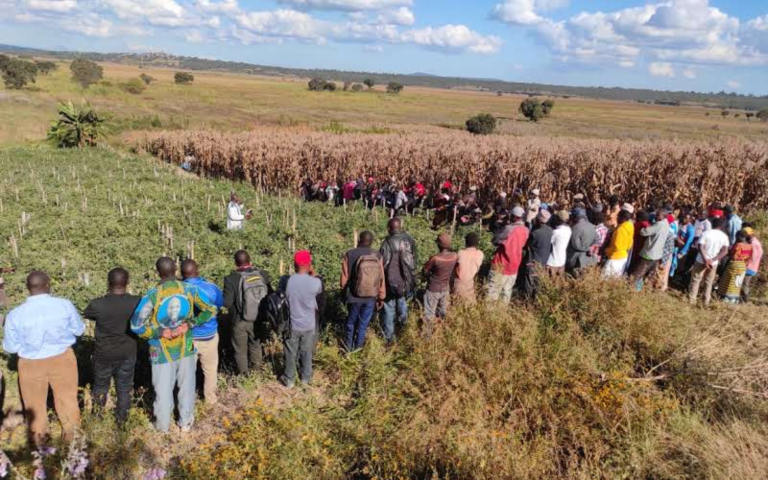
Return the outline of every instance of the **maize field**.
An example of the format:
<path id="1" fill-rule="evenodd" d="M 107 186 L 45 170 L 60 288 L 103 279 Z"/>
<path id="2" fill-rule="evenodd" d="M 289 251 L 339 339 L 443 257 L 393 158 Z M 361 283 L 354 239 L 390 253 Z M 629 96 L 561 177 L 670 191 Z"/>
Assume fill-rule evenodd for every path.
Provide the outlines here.
<path id="1" fill-rule="evenodd" d="M 248 182 L 262 191 L 273 192 L 295 188 L 305 179 L 346 182 L 363 176 L 387 177 L 401 184 L 416 179 L 433 189 L 447 179 L 464 186 L 477 185 L 483 198 L 490 199 L 499 191 L 540 188 L 545 199 L 567 203 L 578 192 L 596 200 L 615 194 L 640 206 L 659 201 L 672 201 L 679 205 L 700 206 L 714 202 L 730 203 L 743 211 L 768 208 L 768 143 L 726 138 L 716 142 L 644 141 L 500 136 L 477 137 L 463 132 L 384 134 L 340 134 L 274 129 L 267 129 L 247 133 L 229 134 L 211 131 L 187 131 L 138 134 L 130 141 L 137 150 L 150 153 L 169 163 L 180 164 L 189 156 L 195 157 L 190 166 L 196 173 Z"/>

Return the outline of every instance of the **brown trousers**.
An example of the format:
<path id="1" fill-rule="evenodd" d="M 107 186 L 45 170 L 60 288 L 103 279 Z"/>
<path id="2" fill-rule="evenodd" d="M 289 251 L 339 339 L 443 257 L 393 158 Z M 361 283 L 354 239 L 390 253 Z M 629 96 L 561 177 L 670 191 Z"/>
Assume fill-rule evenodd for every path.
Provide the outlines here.
<path id="1" fill-rule="evenodd" d="M 199 360 L 204 376 L 204 392 L 205 402 L 210 405 L 217 404 L 218 374 L 219 354 L 218 350 L 219 340 L 218 334 L 216 334 L 213 339 L 206 341 L 202 341 L 194 340 L 194 345 L 197 351 Z"/>
<path id="2" fill-rule="evenodd" d="M 48 438 L 48 425 L 47 402 L 49 386 L 53 391 L 55 410 L 62 427 L 62 437 L 65 441 L 69 441 L 73 438 L 74 430 L 80 426 L 80 414 L 77 395 L 78 391 L 78 379 L 77 360 L 71 348 L 62 354 L 45 359 L 33 360 L 20 358 L 18 364 L 19 383 L 25 414 L 29 427 L 30 439 L 37 445 L 43 444 Z"/>

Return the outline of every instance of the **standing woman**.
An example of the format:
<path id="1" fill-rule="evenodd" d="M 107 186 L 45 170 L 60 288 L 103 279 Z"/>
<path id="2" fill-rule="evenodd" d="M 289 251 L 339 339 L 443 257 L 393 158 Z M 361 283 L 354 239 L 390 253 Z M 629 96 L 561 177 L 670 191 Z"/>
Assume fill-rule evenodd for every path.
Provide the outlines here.
<path id="1" fill-rule="evenodd" d="M 753 254 L 753 248 L 748 239 L 748 235 L 742 230 L 737 233 L 735 243 L 731 249 L 730 256 L 730 260 L 720 280 L 718 288 L 718 292 L 726 303 L 738 304 L 741 297 L 741 290 L 746 276 L 748 263 L 752 260 Z"/>

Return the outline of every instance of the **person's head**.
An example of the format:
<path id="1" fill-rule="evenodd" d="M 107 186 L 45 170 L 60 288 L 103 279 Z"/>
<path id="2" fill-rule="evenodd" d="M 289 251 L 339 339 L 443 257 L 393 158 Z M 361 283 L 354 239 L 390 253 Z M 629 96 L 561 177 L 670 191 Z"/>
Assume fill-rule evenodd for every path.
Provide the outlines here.
<path id="1" fill-rule="evenodd" d="M 666 219 L 670 212 L 667 208 L 662 206 L 661 208 L 657 209 L 655 218 L 657 222 L 660 222 Z"/>
<path id="2" fill-rule="evenodd" d="M 580 206 L 576 206 L 571 213 L 571 218 L 574 223 L 576 223 L 581 221 L 587 218 L 587 213 L 585 209 Z"/>
<path id="3" fill-rule="evenodd" d="M 568 223 L 570 219 L 570 214 L 566 210 L 562 210 L 556 214 L 553 220 L 553 225 L 554 227 L 558 227 L 560 226 Z"/>
<path id="4" fill-rule="evenodd" d="M 723 218 L 715 218 L 712 222 L 712 228 L 715 230 L 724 230 L 727 224 L 727 220 Z"/>
<path id="5" fill-rule="evenodd" d="M 176 264 L 172 258 L 168 257 L 162 257 L 157 260 L 156 265 L 157 272 L 161 279 L 169 279 L 175 277 L 176 271 Z"/>
<path id="6" fill-rule="evenodd" d="M 749 243 L 751 242 L 751 238 L 748 234 L 744 229 L 743 229 L 736 233 L 736 243 Z"/>
<path id="7" fill-rule="evenodd" d="M 373 245 L 374 236 L 372 232 L 366 230 L 361 233 L 359 237 L 358 244 L 359 247 L 369 248 Z"/>
<path id="8" fill-rule="evenodd" d="M 181 272 L 183 280 L 199 277 L 199 269 L 198 265 L 194 260 L 190 259 L 185 259 L 181 264 Z"/>
<path id="9" fill-rule="evenodd" d="M 531 190 L 531 196 L 535 198 L 538 198 L 540 195 L 540 190 L 537 188 L 535 188 Z"/>
<path id="10" fill-rule="evenodd" d="M 617 206 L 621 203 L 620 198 L 618 195 L 611 195 L 609 198 L 608 202 L 609 206 L 613 208 Z"/>
<path id="11" fill-rule="evenodd" d="M 241 202 L 240 197 L 235 192 L 231 192 L 230 199 L 230 201 L 235 203 L 240 204 Z"/>
<path id="12" fill-rule="evenodd" d="M 480 236 L 476 233 L 473 232 L 468 234 L 465 237 L 465 244 L 466 248 L 477 248 L 479 245 L 480 240 Z"/>
<path id="13" fill-rule="evenodd" d="M 624 223 L 628 221 L 631 221 L 632 219 L 633 214 L 626 210 L 620 210 L 620 211 L 617 218 L 618 219 L 618 223 Z"/>
<path id="14" fill-rule="evenodd" d="M 251 264 L 251 259 L 247 251 L 243 250 L 238 250 L 234 255 L 234 260 L 236 267 L 240 268 L 247 266 Z"/>
<path id="15" fill-rule="evenodd" d="M 390 219 L 387 225 L 388 231 L 390 235 L 394 235 L 400 233 L 402 230 L 402 222 L 400 218 L 397 217 Z"/>
<path id="16" fill-rule="evenodd" d="M 751 244 L 753 237 L 754 239 L 755 233 L 754 228 L 751 223 L 750 223 L 743 225 L 743 231 L 747 237 L 748 240 Z"/>
<path id="17" fill-rule="evenodd" d="M 535 220 L 536 226 L 547 225 L 550 221 L 552 216 L 550 212 L 547 210 L 541 210 L 537 216 Z"/>
<path id="18" fill-rule="evenodd" d="M 296 252 L 294 256 L 294 260 L 295 268 L 298 273 L 307 273 L 311 271 L 312 267 L 312 258 L 311 253 L 307 250 L 302 250 Z"/>
<path id="19" fill-rule="evenodd" d="M 110 292 L 123 292 L 125 291 L 129 281 L 129 272 L 123 268 L 119 267 L 111 270 L 108 274 L 108 287 Z"/>
<path id="20" fill-rule="evenodd" d="M 452 239 L 450 235 L 446 233 L 443 233 L 438 236 L 436 241 L 438 248 L 442 251 L 450 250 L 452 243 Z"/>
<path id="21" fill-rule="evenodd" d="M 45 272 L 39 271 L 33 271 L 27 276 L 26 285 L 30 295 L 50 294 L 50 278 Z"/>
<path id="22" fill-rule="evenodd" d="M 603 224 L 605 220 L 605 212 L 601 210 L 599 211 L 593 209 L 591 213 L 591 220 L 593 224 L 598 225 Z"/>
<path id="23" fill-rule="evenodd" d="M 686 211 L 681 214 L 680 218 L 683 224 L 686 225 L 692 223 L 694 219 L 693 220 L 693 215 L 691 211 Z"/>
<path id="24" fill-rule="evenodd" d="M 733 216 L 734 212 L 734 207 L 730 205 L 726 205 L 723 209 L 724 215 L 725 213 L 726 218 L 729 218 Z"/>
<path id="25" fill-rule="evenodd" d="M 520 206 L 516 206 L 511 210 L 511 215 L 513 222 L 520 222 L 526 214 L 524 209 Z"/>
<path id="26" fill-rule="evenodd" d="M 699 219 L 704 220 L 702 219 L 707 219 L 709 216 L 709 210 L 706 208 L 702 208 L 700 212 L 699 213 Z"/>
<path id="27" fill-rule="evenodd" d="M 650 218 L 650 216 L 648 212 L 644 210 L 642 210 L 637 213 L 636 217 L 637 221 L 641 223 L 644 222 L 648 222 Z"/>

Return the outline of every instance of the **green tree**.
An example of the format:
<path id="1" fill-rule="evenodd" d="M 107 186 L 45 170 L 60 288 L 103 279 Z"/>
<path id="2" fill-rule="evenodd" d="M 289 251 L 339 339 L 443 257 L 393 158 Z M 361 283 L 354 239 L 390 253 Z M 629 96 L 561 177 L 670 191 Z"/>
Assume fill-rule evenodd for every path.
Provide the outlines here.
<path id="1" fill-rule="evenodd" d="M 194 80 L 194 76 L 190 73 L 186 72 L 176 72 L 174 75 L 174 80 L 176 84 L 183 85 L 187 85 L 192 84 Z"/>
<path id="2" fill-rule="evenodd" d="M 309 91 L 322 91 L 326 89 L 327 82 L 323 79 L 319 77 L 314 77 L 309 81 L 308 86 Z"/>
<path id="3" fill-rule="evenodd" d="M 555 102 L 551 99 L 546 99 L 541 105 L 545 116 L 549 116 L 551 113 L 554 107 Z"/>
<path id="4" fill-rule="evenodd" d="M 82 58 L 78 58 L 73 61 L 70 66 L 73 81 L 79 84 L 82 88 L 86 89 L 90 86 L 100 81 L 103 77 L 103 68 L 95 62 Z"/>
<path id="5" fill-rule="evenodd" d="M 10 59 L 3 64 L 2 75 L 5 86 L 9 89 L 20 89 L 30 83 L 35 83 L 37 71 L 37 67 L 34 63 L 18 59 Z"/>
<path id="6" fill-rule="evenodd" d="M 336 91 L 337 87 L 337 85 L 333 82 L 326 82 L 323 87 L 323 90 L 328 91 Z"/>
<path id="7" fill-rule="evenodd" d="M 403 85 L 397 82 L 390 82 L 387 86 L 387 90 L 386 88 L 387 93 L 392 94 L 398 94 L 403 91 L 404 87 Z"/>
<path id="8" fill-rule="evenodd" d="M 146 85 L 141 79 L 137 78 L 132 78 L 120 87 L 125 91 L 132 94 L 139 94 L 143 93 L 146 89 Z"/>
<path id="9" fill-rule="evenodd" d="M 727 110 L 722 110 L 721 113 L 722 117 L 725 118 L 729 116 L 730 114 L 731 113 Z"/>
<path id="10" fill-rule="evenodd" d="M 493 115 L 485 113 L 487 114 L 480 114 L 469 119 L 466 123 L 467 130 L 472 133 L 478 135 L 488 135 L 493 133 L 496 129 L 497 121 Z"/>
<path id="11" fill-rule="evenodd" d="M 363 81 L 363 84 L 368 87 L 369 91 L 370 90 L 375 86 L 375 81 L 369 78 L 368 78 Z"/>
<path id="12" fill-rule="evenodd" d="M 3 71 L 4 67 L 10 62 L 11 58 L 8 56 L 4 54 L 0 54 L 0 72 Z"/>
<path id="13" fill-rule="evenodd" d="M 545 117 L 544 110 L 541 103 L 538 99 L 532 98 L 527 98 L 520 104 L 519 111 L 522 114 L 531 121 L 536 122 L 540 120 Z"/>
<path id="14" fill-rule="evenodd" d="M 364 86 L 362 84 L 356 83 L 351 86 L 351 91 L 354 92 L 359 92 L 363 90 L 364 88 Z"/>
<path id="15" fill-rule="evenodd" d="M 139 77 L 146 85 L 150 85 L 151 83 L 155 81 L 155 78 L 151 76 L 146 74 L 147 73 L 142 73 Z"/>
<path id="16" fill-rule="evenodd" d="M 57 121 L 52 124 L 48 132 L 48 140 L 61 148 L 82 148 L 88 146 L 95 146 L 100 138 L 104 137 L 108 131 L 107 118 L 96 112 L 86 101 L 79 106 L 75 106 L 72 101 L 60 105 L 58 112 L 59 117 Z"/>
<path id="17" fill-rule="evenodd" d="M 768 108 L 762 108 L 755 116 L 763 122 L 768 122 Z"/>
<path id="18" fill-rule="evenodd" d="M 748 121 L 752 121 L 750 120 L 756 115 L 752 112 L 746 112 L 745 115 Z"/>
<path id="19" fill-rule="evenodd" d="M 47 75 L 51 72 L 56 70 L 58 67 L 57 63 L 50 61 L 35 61 L 35 64 L 37 67 L 38 72 L 42 75 Z"/>

